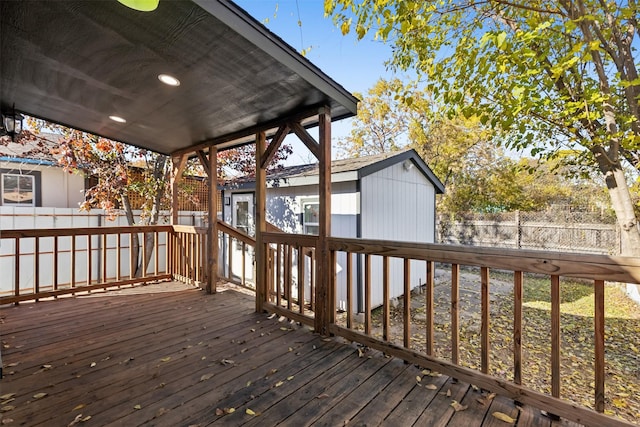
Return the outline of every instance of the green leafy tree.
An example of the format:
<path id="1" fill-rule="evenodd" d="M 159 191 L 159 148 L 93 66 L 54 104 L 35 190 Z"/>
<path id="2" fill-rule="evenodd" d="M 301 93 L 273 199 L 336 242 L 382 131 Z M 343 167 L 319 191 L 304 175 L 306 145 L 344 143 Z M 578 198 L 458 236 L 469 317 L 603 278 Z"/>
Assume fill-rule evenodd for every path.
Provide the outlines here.
<path id="1" fill-rule="evenodd" d="M 359 104 L 357 117 L 352 123 L 352 128 L 349 135 L 339 140 L 337 144 L 340 156 L 345 158 L 366 156 L 396 151 L 406 144 L 409 127 L 411 111 L 402 100 L 402 96 L 414 88 L 406 86 L 399 78 L 391 80 L 379 79 L 372 88 L 368 90 L 366 97 L 359 93 L 353 94 L 361 100 Z"/>
<path id="2" fill-rule="evenodd" d="M 598 171 L 608 191 L 622 233 L 624 254 L 640 256 L 640 235 L 629 178 L 637 181 L 640 162 L 640 80 L 637 69 L 638 22 L 639 6 L 635 1 L 606 2 L 599 0 L 523 1 L 490 0 L 481 2 L 473 0 L 445 0 L 437 3 L 408 0 L 325 0 L 325 11 L 335 17 L 344 34 L 354 29 L 360 39 L 370 32 L 377 38 L 393 44 L 392 68 L 413 70 L 426 81 L 428 90 L 450 114 L 462 113 L 466 117 L 479 117 L 482 123 L 504 133 L 504 144 L 514 148 L 531 148 L 534 154 L 551 157 L 564 148 L 573 150 L 580 166 Z"/>

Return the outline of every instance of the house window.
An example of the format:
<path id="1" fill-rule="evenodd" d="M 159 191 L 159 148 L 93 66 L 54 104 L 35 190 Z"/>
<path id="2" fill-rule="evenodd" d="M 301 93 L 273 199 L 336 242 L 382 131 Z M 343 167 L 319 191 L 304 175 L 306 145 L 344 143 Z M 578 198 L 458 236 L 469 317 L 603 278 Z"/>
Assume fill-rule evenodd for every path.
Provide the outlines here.
<path id="1" fill-rule="evenodd" d="M 36 206 L 36 181 L 34 175 L 29 175 L 6 173 L 2 173 L 1 179 L 2 205 L 9 206 Z"/>
<path id="2" fill-rule="evenodd" d="M 302 206 L 303 210 L 303 233 L 306 234 L 319 235 L 319 202 L 316 200 L 313 201 L 307 201 L 303 202 Z"/>

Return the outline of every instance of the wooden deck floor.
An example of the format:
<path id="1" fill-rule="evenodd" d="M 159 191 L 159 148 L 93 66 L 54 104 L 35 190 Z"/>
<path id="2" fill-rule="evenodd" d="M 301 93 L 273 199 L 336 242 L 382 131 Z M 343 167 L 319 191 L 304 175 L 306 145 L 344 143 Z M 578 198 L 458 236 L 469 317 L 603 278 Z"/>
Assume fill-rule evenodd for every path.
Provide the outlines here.
<path id="1" fill-rule="evenodd" d="M 337 339 L 324 339 L 303 327 L 253 312 L 253 301 L 250 296 L 231 290 L 212 295 L 170 284 L 163 284 L 164 291 L 175 286 L 176 292 L 156 292 L 150 287 L 0 308 L 0 329 L 5 377 L 0 382 L 2 426 L 207 426 L 211 425 L 364 426 L 508 426 L 490 414 L 499 411 L 518 419 L 517 426 L 558 426 L 570 423 L 550 421 L 533 408 L 517 409 L 513 402 L 499 396 L 483 406 L 479 401 L 482 395 L 467 384 L 457 383 L 444 376 L 425 376 L 419 368 L 371 351 L 360 357 L 356 348 Z M 456 413 L 451 405 L 452 399 L 470 407 Z"/>

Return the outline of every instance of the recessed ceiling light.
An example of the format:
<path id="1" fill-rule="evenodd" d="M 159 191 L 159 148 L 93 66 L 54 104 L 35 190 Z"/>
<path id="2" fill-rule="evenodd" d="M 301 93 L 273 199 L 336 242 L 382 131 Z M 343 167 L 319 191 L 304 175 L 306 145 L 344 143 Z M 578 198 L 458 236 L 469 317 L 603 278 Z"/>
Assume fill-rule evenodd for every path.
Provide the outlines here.
<path id="1" fill-rule="evenodd" d="M 166 74 L 161 74 L 157 76 L 159 80 L 164 83 L 171 86 L 178 86 L 180 85 L 180 81 L 176 78 L 170 75 Z"/>
<path id="2" fill-rule="evenodd" d="M 108 117 L 115 122 L 122 123 L 126 123 L 126 120 L 124 118 L 117 116 L 113 115 Z"/>

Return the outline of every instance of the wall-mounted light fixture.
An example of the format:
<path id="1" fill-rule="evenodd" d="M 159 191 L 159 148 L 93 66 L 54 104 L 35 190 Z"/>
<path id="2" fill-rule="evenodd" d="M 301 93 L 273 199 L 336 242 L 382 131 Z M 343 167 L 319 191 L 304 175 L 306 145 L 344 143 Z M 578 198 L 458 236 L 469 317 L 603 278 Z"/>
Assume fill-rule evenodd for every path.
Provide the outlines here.
<path id="1" fill-rule="evenodd" d="M 159 0 L 117 0 L 121 3 L 126 6 L 135 10 L 146 12 L 153 11 L 158 7 Z"/>
<path id="2" fill-rule="evenodd" d="M 2 120 L 2 126 L 0 129 L 0 136 L 5 135 L 9 135 L 15 143 L 16 138 L 22 131 L 22 123 L 24 118 L 21 114 L 16 112 L 15 107 L 10 111 L 4 112 L 1 114 Z"/>

